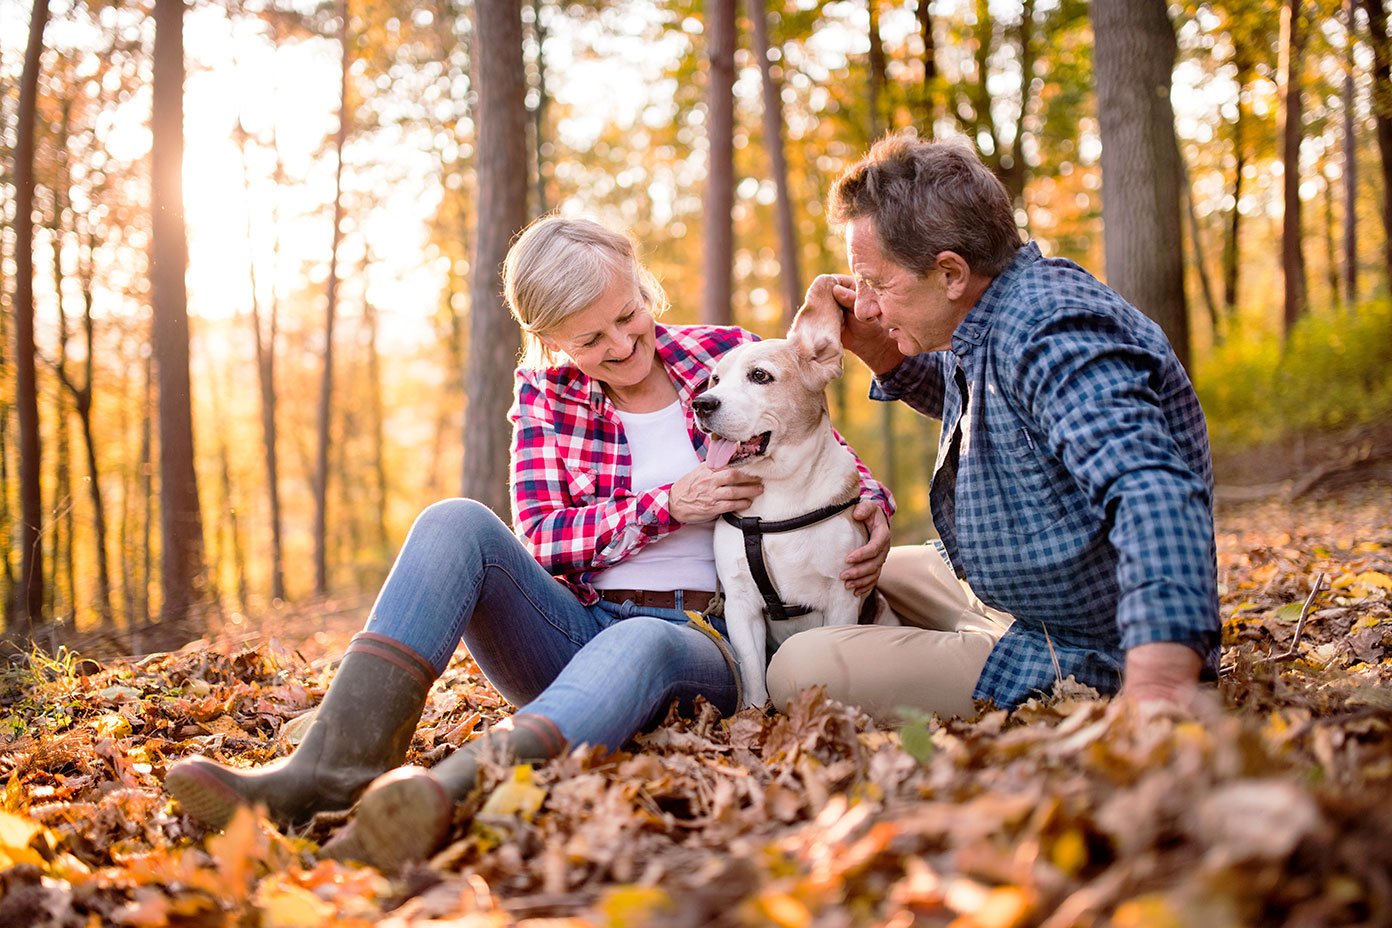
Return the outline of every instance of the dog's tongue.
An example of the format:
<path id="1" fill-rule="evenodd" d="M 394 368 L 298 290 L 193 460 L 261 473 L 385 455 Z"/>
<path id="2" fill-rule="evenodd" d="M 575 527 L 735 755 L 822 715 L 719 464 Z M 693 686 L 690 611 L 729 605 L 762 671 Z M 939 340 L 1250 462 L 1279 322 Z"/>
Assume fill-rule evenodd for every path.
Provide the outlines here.
<path id="1" fill-rule="evenodd" d="M 706 464 L 713 470 L 719 470 L 725 467 L 738 450 L 739 443 L 711 435 L 707 452 Z"/>

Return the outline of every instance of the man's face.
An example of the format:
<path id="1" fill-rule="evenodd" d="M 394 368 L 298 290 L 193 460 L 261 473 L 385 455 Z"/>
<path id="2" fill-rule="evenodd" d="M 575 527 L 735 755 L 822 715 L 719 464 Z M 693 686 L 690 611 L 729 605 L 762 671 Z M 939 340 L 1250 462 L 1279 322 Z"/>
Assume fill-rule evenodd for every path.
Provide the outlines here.
<path id="1" fill-rule="evenodd" d="M 936 268 L 923 277 L 897 263 L 883 252 L 872 217 L 857 218 L 849 223 L 845 232 L 851 269 L 856 282 L 855 316 L 862 321 L 876 321 L 895 342 L 900 352 L 907 356 L 950 347 L 952 333 L 963 314 L 949 301 L 944 273 Z"/>

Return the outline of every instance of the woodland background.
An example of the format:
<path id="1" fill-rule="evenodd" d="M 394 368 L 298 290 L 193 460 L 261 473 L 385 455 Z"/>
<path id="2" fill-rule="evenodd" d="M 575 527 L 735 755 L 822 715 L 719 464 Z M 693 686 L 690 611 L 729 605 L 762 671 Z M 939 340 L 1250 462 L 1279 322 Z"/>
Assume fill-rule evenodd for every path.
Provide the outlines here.
<path id="1" fill-rule="evenodd" d="M 967 135 L 1014 195 L 1021 226 L 1048 254 L 1079 260 L 1161 321 L 1190 367 L 1210 418 L 1222 482 L 1267 484 L 1377 460 L 1388 444 L 1378 427 L 1392 407 L 1391 209 L 1392 123 L 1388 12 L 1384 0 L 1197 3 L 949 0 L 768 3 L 514 0 L 132 3 L 0 0 L 0 194 L 3 198 L 0 387 L 0 584 L 9 639 L 127 654 L 174 645 L 309 598 L 374 591 L 417 510 L 436 498 L 464 493 L 506 510 L 506 409 L 519 334 L 501 306 L 495 269 L 512 234 L 547 210 L 596 216 L 631 229 L 673 299 L 673 321 L 731 321 L 778 335 L 813 274 L 844 269 L 843 243 L 822 214 L 828 184 L 883 131 Z M 865 400 L 866 373 L 854 362 L 834 399 L 836 421 L 901 502 L 897 540 L 929 535 L 925 485 L 935 438 L 921 419 Z"/>

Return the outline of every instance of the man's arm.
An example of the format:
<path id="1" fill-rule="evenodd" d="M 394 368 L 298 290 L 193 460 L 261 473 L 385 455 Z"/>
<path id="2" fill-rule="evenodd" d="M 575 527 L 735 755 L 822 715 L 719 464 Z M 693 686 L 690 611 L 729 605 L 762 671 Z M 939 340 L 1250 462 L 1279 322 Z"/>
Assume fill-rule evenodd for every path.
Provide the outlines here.
<path id="1" fill-rule="evenodd" d="M 1050 453 L 1059 458 L 1095 507 L 1107 515 L 1109 540 L 1117 553 L 1117 627 L 1126 656 L 1123 689 L 1135 699 L 1183 701 L 1185 693 L 1196 685 L 1207 653 L 1218 643 L 1219 629 L 1210 486 L 1185 459 L 1174 423 L 1169 422 L 1158 392 L 1175 366 L 1166 345 L 1128 328 L 1112 314 L 1064 305 L 1026 336 L 1016 383 L 1020 398 L 1044 429 Z"/>

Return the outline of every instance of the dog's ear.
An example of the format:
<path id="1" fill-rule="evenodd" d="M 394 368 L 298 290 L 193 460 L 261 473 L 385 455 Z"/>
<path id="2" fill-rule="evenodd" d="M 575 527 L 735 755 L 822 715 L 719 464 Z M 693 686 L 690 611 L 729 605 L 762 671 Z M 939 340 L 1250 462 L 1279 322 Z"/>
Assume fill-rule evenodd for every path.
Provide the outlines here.
<path id="1" fill-rule="evenodd" d="M 818 330 L 793 331 L 788 338 L 797 356 L 799 374 L 810 389 L 820 393 L 835 379 L 842 374 L 843 351 L 838 334 L 833 336 Z"/>
<path id="2" fill-rule="evenodd" d="M 842 374 L 843 349 L 841 343 L 842 312 L 833 303 L 829 309 L 806 304 L 798 311 L 788 334 L 788 340 L 794 348 L 799 361 L 799 368 L 810 389 L 821 392 L 828 384 Z"/>

